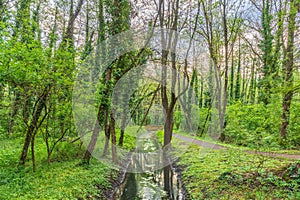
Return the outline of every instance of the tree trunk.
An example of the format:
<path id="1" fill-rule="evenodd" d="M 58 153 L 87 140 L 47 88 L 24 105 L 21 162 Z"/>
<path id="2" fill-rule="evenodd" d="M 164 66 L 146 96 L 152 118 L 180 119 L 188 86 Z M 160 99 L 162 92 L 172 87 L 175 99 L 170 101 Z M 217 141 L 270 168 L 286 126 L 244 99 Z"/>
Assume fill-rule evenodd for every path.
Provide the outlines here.
<path id="1" fill-rule="evenodd" d="M 38 100 L 37 104 L 37 108 L 35 112 L 34 113 L 32 120 L 27 130 L 27 131 L 24 143 L 21 154 L 19 162 L 19 166 L 24 166 L 26 161 L 28 150 L 33 135 L 35 130 L 36 132 L 38 131 L 34 129 L 37 129 L 38 122 L 42 112 L 43 108 L 44 108 L 48 93 L 48 89 L 46 89 L 42 95 Z"/>
<path id="2" fill-rule="evenodd" d="M 250 83 L 249 94 L 248 101 L 251 105 L 254 104 L 255 98 L 255 89 L 256 91 L 255 84 L 256 81 L 255 76 L 255 65 L 257 64 L 256 59 L 253 59 L 253 63 L 251 69 L 251 79 Z"/>
<path id="3" fill-rule="evenodd" d="M 108 152 L 110 137 L 111 134 L 110 133 L 109 118 L 109 111 L 108 108 L 105 112 L 104 128 L 105 134 L 105 145 L 103 151 L 103 157 L 106 157 L 108 153 Z"/>
<path id="4" fill-rule="evenodd" d="M 223 21 L 224 36 L 225 44 L 225 67 L 224 76 L 223 101 L 221 117 L 220 122 L 222 127 L 220 136 L 220 140 L 223 141 L 225 140 L 225 133 L 224 131 L 226 123 L 225 124 L 226 114 L 227 103 L 228 83 L 228 75 L 229 51 L 228 52 L 229 44 L 228 31 L 226 13 L 226 0 L 224 0 L 223 3 L 223 17 L 222 15 Z"/>
<path id="5" fill-rule="evenodd" d="M 85 164 L 89 164 L 92 152 L 93 152 L 99 135 L 100 129 L 100 124 L 99 120 L 96 120 L 96 123 L 94 125 L 92 136 L 88 146 L 85 152 L 85 154 L 83 158 L 83 163 Z M 99 105 L 98 116 L 99 114 L 100 113 L 101 113 L 100 107 Z"/>
<path id="6" fill-rule="evenodd" d="M 201 76 L 200 87 L 200 93 L 199 104 L 199 108 L 203 108 L 203 86 L 204 88 L 203 84 L 203 80 Z"/>
<path id="7" fill-rule="evenodd" d="M 296 22 L 295 21 L 298 7 L 300 3 L 299 2 L 295 3 L 294 0 L 290 0 L 290 11 L 289 15 L 288 32 L 288 40 L 286 52 L 287 54 L 286 62 L 285 75 L 285 91 L 282 104 L 282 123 L 280 129 L 281 142 L 287 138 L 287 129 L 289 124 L 290 108 L 291 103 L 293 95 L 293 89 L 292 91 L 293 83 L 293 79 L 294 57 L 294 42 L 296 26 Z"/>
<path id="8" fill-rule="evenodd" d="M 113 115 L 111 112 L 110 117 L 111 115 L 110 120 L 110 130 L 112 146 L 112 158 L 114 163 L 117 164 L 118 162 L 118 158 L 116 144 L 116 139 L 115 124 L 115 118 L 114 120 Z"/>
<path id="9" fill-rule="evenodd" d="M 107 113 L 108 107 L 107 103 L 106 98 L 108 98 L 109 92 L 109 87 L 108 83 L 111 78 L 111 70 L 109 67 L 106 71 L 105 84 L 105 91 L 102 93 L 105 94 L 105 95 L 101 101 L 99 107 L 98 106 L 97 118 L 96 122 L 94 125 L 92 136 L 87 149 L 85 152 L 85 154 L 82 161 L 85 164 L 89 164 L 92 152 L 93 152 L 99 135 L 100 129 L 101 129 L 100 126 L 105 127 L 104 122 L 106 122 L 106 120 L 102 118 L 104 114 Z M 106 134 L 106 140 L 109 140 L 108 136 Z"/>
<path id="10" fill-rule="evenodd" d="M 119 142 L 118 140 L 118 144 L 121 148 L 123 145 L 125 131 L 125 128 L 121 128 L 120 133 Z"/>
<path id="11" fill-rule="evenodd" d="M 31 139 L 31 151 L 32 159 L 31 157 L 32 160 L 33 172 L 37 171 L 36 170 L 35 154 L 35 149 L 34 148 L 35 142 L 34 144 L 35 140 L 35 137 L 36 133 L 34 133 Z"/>
<path id="12" fill-rule="evenodd" d="M 236 79 L 235 94 L 235 100 L 239 100 L 240 98 L 240 84 L 241 68 L 241 46 L 240 37 L 239 40 L 238 55 L 238 63 L 237 72 Z"/>
<path id="13" fill-rule="evenodd" d="M 266 105 L 270 104 L 271 88 L 271 82 L 270 78 L 272 78 L 271 73 L 271 66 L 273 61 L 272 48 L 273 37 L 271 27 L 271 20 L 272 16 L 270 12 L 270 4 L 271 4 L 270 0 L 263 0 L 262 3 L 263 3 L 262 18 L 262 36 L 263 38 L 261 46 L 262 51 L 263 55 L 262 54 L 263 66 L 263 76 L 261 80 L 260 81 L 260 86 L 261 88 L 259 101 L 264 103 Z"/>
<path id="14" fill-rule="evenodd" d="M 232 50 L 232 56 L 231 63 L 230 78 L 230 101 L 233 101 L 234 99 L 234 58 L 233 47 Z"/>

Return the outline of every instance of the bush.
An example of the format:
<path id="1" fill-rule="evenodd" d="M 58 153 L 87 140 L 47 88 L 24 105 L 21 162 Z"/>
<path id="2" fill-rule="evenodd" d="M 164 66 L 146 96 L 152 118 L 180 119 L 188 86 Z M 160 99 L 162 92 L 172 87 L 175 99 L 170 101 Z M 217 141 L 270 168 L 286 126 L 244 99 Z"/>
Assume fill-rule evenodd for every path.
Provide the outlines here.
<path id="1" fill-rule="evenodd" d="M 280 145 L 280 136 L 281 114 L 282 110 L 281 105 L 278 100 L 278 102 L 273 102 L 267 106 L 262 105 L 264 104 L 248 105 L 244 105 L 240 102 L 229 106 L 227 110 L 226 121 L 226 126 L 225 130 L 227 143 L 233 143 L 242 146 L 252 147 L 255 148 L 260 147 L 264 148 L 279 149 L 284 147 Z M 292 105 L 291 120 L 289 128 L 288 142 L 288 146 L 299 147 L 300 139 L 299 133 L 300 129 L 299 117 L 295 114 L 300 112 L 299 105 Z"/>

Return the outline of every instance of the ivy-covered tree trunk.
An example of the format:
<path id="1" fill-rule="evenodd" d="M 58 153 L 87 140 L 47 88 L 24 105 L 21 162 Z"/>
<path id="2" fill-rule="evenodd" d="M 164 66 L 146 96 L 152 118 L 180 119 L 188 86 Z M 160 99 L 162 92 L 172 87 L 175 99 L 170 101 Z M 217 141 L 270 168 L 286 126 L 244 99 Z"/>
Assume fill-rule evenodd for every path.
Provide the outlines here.
<path id="1" fill-rule="evenodd" d="M 263 3 L 262 18 L 262 36 L 263 38 L 261 44 L 261 48 L 263 55 L 262 54 L 263 66 L 263 76 L 260 81 L 260 92 L 259 101 L 264 103 L 266 105 L 270 103 L 271 89 L 272 85 L 272 77 L 271 68 L 273 60 L 272 51 L 272 47 L 273 37 L 272 33 L 271 22 L 272 16 L 270 12 L 270 6 L 271 1 L 269 0 L 263 0 L 262 3 Z"/>
<path id="2" fill-rule="evenodd" d="M 289 22 L 288 23 L 288 37 L 287 48 L 286 50 L 287 56 L 285 65 L 284 78 L 285 83 L 283 99 L 282 104 L 282 115 L 281 117 L 282 121 L 280 131 L 281 141 L 285 140 L 287 137 L 287 129 L 289 124 L 290 112 L 290 108 L 293 95 L 293 80 L 294 58 L 294 45 L 296 25 L 296 15 L 299 8 L 300 1 L 298 0 L 290 0 Z"/>
<path id="3" fill-rule="evenodd" d="M 110 137 L 105 124 L 109 122 L 107 120 L 108 116 L 108 112 L 109 108 L 108 102 L 109 94 L 109 82 L 111 79 L 111 70 L 109 67 L 106 71 L 105 82 L 105 88 L 102 94 L 104 94 L 98 107 L 97 115 L 97 119 L 93 128 L 92 136 L 84 155 L 83 159 L 83 163 L 88 164 L 89 164 L 92 153 L 93 152 L 101 129 L 100 126 L 104 127 L 106 135 L 105 139 L 105 143 L 104 152 L 105 152 L 104 156 L 106 156 L 106 154 L 108 147 L 109 137 Z"/>
<path id="4" fill-rule="evenodd" d="M 255 65 L 258 63 L 254 57 L 253 62 L 253 63 L 251 67 L 251 77 L 249 89 L 248 101 L 251 105 L 254 104 L 255 98 L 256 89 L 255 86 L 256 79 L 255 78 Z"/>
<path id="5" fill-rule="evenodd" d="M 203 101 L 204 97 L 203 99 L 204 94 L 203 96 L 204 86 L 203 79 L 201 76 L 200 85 L 200 91 L 199 104 L 199 108 L 203 108 Z"/>
<path id="6" fill-rule="evenodd" d="M 112 113 L 110 113 L 110 127 L 111 143 L 112 147 L 111 148 L 112 152 L 112 156 L 113 162 L 117 164 L 118 162 L 118 158 L 116 144 L 117 144 L 116 141 L 116 137 L 115 124 L 115 120 Z"/>

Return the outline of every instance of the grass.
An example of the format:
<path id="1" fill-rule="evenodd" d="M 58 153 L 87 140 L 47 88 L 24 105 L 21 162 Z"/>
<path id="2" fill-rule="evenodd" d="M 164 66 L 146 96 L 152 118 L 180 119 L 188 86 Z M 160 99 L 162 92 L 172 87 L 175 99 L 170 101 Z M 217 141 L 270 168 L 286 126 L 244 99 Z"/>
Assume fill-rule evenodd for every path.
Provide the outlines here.
<path id="1" fill-rule="evenodd" d="M 29 149 L 27 162 L 24 169 L 17 168 L 19 157 L 21 153 L 21 149 L 23 144 L 23 138 L 19 136 L 8 138 L 0 137 L 0 199 L 6 200 L 9 199 L 93 199 L 105 199 L 104 195 L 104 191 L 109 189 L 111 186 L 110 178 L 116 178 L 116 171 L 109 167 L 108 164 L 102 163 L 92 157 L 90 165 L 86 166 L 79 165 L 85 149 L 80 145 L 80 141 L 74 144 L 66 141 L 60 142 L 55 149 L 52 155 L 52 161 L 50 165 L 47 164 L 47 156 L 46 147 L 42 138 L 37 137 L 36 141 L 35 154 L 37 166 L 37 171 L 33 172 L 31 164 L 31 153 Z M 123 148 L 129 151 L 135 147 L 135 138 L 138 127 L 126 127 L 124 137 Z M 120 135 L 120 130 L 116 130 L 117 143 Z"/>
<path id="2" fill-rule="evenodd" d="M 202 138 L 192 135 L 182 131 L 176 131 L 176 133 L 190 137 L 195 139 L 199 139 L 229 147 L 227 150 L 214 150 L 208 149 L 192 144 L 184 154 L 180 155 L 180 160 L 179 165 L 184 166 L 183 175 L 183 181 L 192 199 L 300 199 L 300 161 L 293 161 L 281 158 L 266 157 L 261 155 L 246 154 L 245 150 L 254 150 L 246 147 L 242 148 L 236 146 L 214 141 L 212 139 Z M 277 153 L 299 154 L 299 151 L 282 150 Z M 163 131 L 157 131 L 157 137 L 163 141 Z M 177 142 L 176 138 L 173 138 L 172 143 Z"/>
<path id="3" fill-rule="evenodd" d="M 297 164 L 285 159 L 277 158 L 270 158 L 258 155 L 247 154 L 239 148 L 235 147 L 225 151 L 219 150 L 208 150 L 192 144 L 189 148 L 184 149 L 185 153 L 180 156 L 180 165 L 184 166 L 183 176 L 183 180 L 188 191 L 191 195 L 191 199 L 300 199 L 300 160 Z M 46 158 L 46 149 L 43 140 L 37 137 L 36 146 L 37 172 L 32 172 L 30 157 L 30 150 L 28 155 L 29 159 L 24 169 L 18 169 L 17 165 L 23 142 L 23 138 L 0 139 L 0 199 L 105 199 L 103 192 L 111 187 L 110 177 L 115 178 L 116 174 L 109 166 L 92 158 L 90 166 L 83 166 L 79 165 L 84 149 L 78 144 L 71 144 L 68 142 L 60 142 L 53 154 L 51 165 L 48 166 Z M 129 150 L 134 147 L 137 127 L 131 127 L 125 130 L 124 147 Z M 158 141 L 163 142 L 163 131 L 157 131 Z M 174 140 L 175 144 L 180 141 Z M 117 131 L 117 138 L 119 135 L 119 131 Z"/>
<path id="4" fill-rule="evenodd" d="M 110 179 L 110 175 L 113 174 L 111 169 L 106 165 L 97 161 L 96 159 L 92 159 L 90 166 L 79 166 L 81 156 L 75 155 L 73 153 L 77 153 L 81 151 L 77 145 L 72 146 L 63 143 L 58 146 L 57 151 L 54 152 L 53 157 L 54 162 L 52 162 L 49 166 L 46 161 L 46 149 L 41 138 L 37 138 L 36 145 L 37 172 L 32 171 L 31 163 L 28 159 L 25 169 L 17 168 L 18 161 L 22 145 L 22 140 L 14 138 L 9 139 L 2 139 L 0 143 L 0 199 L 6 200 L 9 199 L 96 199 L 103 198 L 104 192 L 107 189 L 111 187 Z M 28 155 L 30 158 L 30 151 Z"/>
<path id="5" fill-rule="evenodd" d="M 90 166 L 86 167 L 78 166 L 79 159 L 74 161 L 58 163 L 54 163 L 50 166 L 44 165 L 39 166 L 36 172 L 32 172 L 30 168 L 21 171 L 15 168 L 2 168 L 0 175 L 1 179 L 0 186 L 1 199 L 77 199 L 98 198 L 104 195 L 103 192 L 110 187 L 109 176 L 110 169 L 105 164 L 97 163 L 94 159 Z"/>
<path id="6" fill-rule="evenodd" d="M 299 171 L 287 176 L 284 180 L 281 173 L 287 170 L 292 164 L 292 162 L 284 159 L 270 158 L 257 155 L 251 155 L 236 149 L 230 149 L 225 151 L 221 150 L 214 150 L 208 151 L 196 145 L 192 145 L 185 154 L 181 156 L 179 164 L 185 166 L 185 170 L 183 172 L 183 181 L 192 199 L 295 199 L 300 198 L 300 169 Z"/>

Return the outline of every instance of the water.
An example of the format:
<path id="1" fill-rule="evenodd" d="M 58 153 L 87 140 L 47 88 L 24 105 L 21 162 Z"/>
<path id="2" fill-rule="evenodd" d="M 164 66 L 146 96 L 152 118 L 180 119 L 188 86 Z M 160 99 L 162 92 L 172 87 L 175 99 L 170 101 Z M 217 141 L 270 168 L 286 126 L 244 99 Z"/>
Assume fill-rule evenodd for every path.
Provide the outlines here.
<path id="1" fill-rule="evenodd" d="M 172 169 L 170 165 L 164 167 L 164 160 L 160 149 L 160 145 L 157 141 L 154 132 L 147 132 L 147 133 L 140 135 L 138 139 L 136 145 L 136 151 L 132 155 L 131 161 L 124 181 L 117 189 L 113 199 L 116 200 L 170 200 L 183 200 L 184 198 L 182 193 L 181 184 L 179 180 L 178 174 Z"/>

